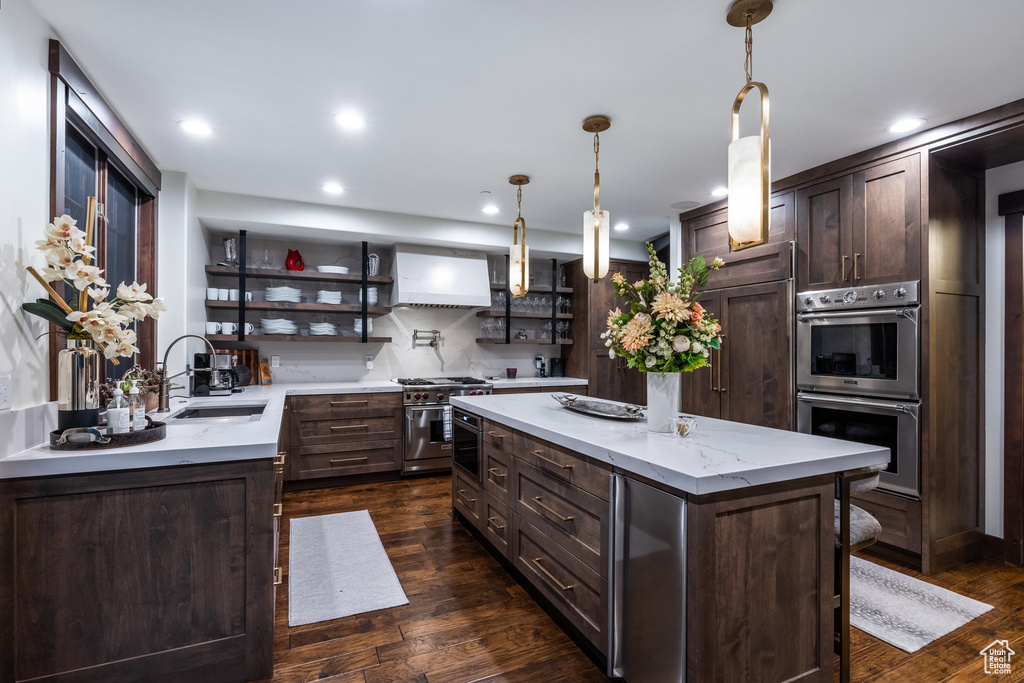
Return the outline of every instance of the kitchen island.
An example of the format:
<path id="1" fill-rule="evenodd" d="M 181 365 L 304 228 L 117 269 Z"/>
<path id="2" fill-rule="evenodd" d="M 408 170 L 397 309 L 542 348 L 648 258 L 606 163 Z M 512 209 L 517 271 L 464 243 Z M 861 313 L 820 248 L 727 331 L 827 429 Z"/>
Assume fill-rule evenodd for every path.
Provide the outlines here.
<path id="1" fill-rule="evenodd" d="M 888 449 L 700 417 L 694 434 L 685 438 L 648 432 L 644 422 L 621 422 L 572 413 L 545 395 L 453 397 L 456 463 L 453 473 L 453 507 L 465 524 L 511 568 L 574 636 L 627 681 L 683 680 L 694 681 L 832 681 L 833 571 L 835 474 L 889 462 Z M 473 427 L 479 435 L 475 466 L 470 457 Z M 676 668 L 681 676 L 665 675 Z"/>

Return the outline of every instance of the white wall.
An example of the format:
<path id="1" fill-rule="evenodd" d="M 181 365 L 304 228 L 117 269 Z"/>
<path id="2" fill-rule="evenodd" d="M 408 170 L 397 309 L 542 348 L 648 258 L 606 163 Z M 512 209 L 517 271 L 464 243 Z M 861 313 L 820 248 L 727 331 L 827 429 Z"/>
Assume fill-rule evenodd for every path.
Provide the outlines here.
<path id="1" fill-rule="evenodd" d="M 985 444 L 985 533 L 998 537 L 1003 537 L 1003 445 L 1004 423 L 1003 400 L 1005 371 L 1004 367 L 1005 305 L 1004 289 L 1005 283 L 1005 218 L 998 215 L 998 195 L 1024 189 L 1024 161 L 989 170 L 986 175 L 986 309 Z"/>
<path id="2" fill-rule="evenodd" d="M 28 265 L 45 265 L 34 246 L 49 220 L 49 118 L 47 53 L 51 30 L 27 0 L 5 0 L 0 9 L 0 164 L 0 326 L 0 376 L 10 375 L 12 379 L 12 408 L 19 409 L 47 402 L 49 397 L 48 345 L 46 338 L 35 340 L 48 329 L 43 322 L 21 311 L 21 303 L 45 296 L 45 292 L 25 270 Z"/>

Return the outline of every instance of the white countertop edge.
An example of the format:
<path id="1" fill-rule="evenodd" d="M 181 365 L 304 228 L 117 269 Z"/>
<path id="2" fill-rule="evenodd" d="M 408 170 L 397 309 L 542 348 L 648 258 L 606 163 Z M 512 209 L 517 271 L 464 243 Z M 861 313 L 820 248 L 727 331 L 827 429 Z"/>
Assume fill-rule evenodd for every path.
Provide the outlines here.
<path id="1" fill-rule="evenodd" d="M 589 384 L 588 380 L 582 378 L 566 377 L 549 377 L 545 378 L 536 377 L 532 378 L 500 379 L 485 380 L 493 384 L 494 388 L 520 388 L 571 386 L 586 386 Z"/>

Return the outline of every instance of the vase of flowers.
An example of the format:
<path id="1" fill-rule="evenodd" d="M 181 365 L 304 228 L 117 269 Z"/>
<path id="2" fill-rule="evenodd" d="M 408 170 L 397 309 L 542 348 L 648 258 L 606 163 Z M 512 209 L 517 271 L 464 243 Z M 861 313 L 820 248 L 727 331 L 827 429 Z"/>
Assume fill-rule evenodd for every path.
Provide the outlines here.
<path id="1" fill-rule="evenodd" d="M 681 373 L 694 371 L 709 364 L 710 350 L 721 347 L 721 327 L 716 319 L 700 305 L 699 300 L 705 289 L 709 272 L 718 269 L 724 262 L 717 257 L 709 265 L 704 256 L 699 255 L 680 268 L 677 282 L 670 281 L 665 265 L 658 258 L 652 244 L 648 243 L 650 278 L 630 283 L 618 272 L 612 278 L 616 296 L 627 299 L 624 311 L 620 306 L 608 314 L 608 329 L 602 335 L 611 357 L 623 357 L 629 367 L 647 375 L 648 385 L 647 421 L 649 431 L 666 432 L 671 430 L 670 418 L 678 413 L 681 403 Z"/>
<path id="2" fill-rule="evenodd" d="M 101 397 L 100 376 L 101 355 L 118 365 L 118 358 L 128 358 L 138 353 L 136 332 L 130 325 L 147 317 L 157 318 L 165 309 L 163 302 L 147 293 L 145 284 L 118 285 L 111 300 L 110 287 L 101 275 L 103 271 L 90 263 L 95 248 L 91 244 L 96 198 L 89 197 L 88 224 L 85 232 L 76 227 L 76 220 L 66 215 L 57 218 L 45 228 L 45 238 L 36 243 L 49 265 L 40 272 L 30 266 L 28 270 L 46 290 L 51 298 L 23 304 L 23 309 L 52 323 L 67 333 L 67 347 L 60 352 L 57 365 L 58 405 L 58 429 L 98 425 Z M 52 282 L 61 282 L 68 294 L 66 299 L 53 288 Z"/>

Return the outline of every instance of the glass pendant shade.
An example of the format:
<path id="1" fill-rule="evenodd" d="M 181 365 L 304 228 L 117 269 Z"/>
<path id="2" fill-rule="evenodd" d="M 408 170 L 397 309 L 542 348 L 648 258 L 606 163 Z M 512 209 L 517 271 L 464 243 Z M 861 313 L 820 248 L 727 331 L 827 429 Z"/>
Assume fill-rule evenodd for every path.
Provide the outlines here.
<path id="1" fill-rule="evenodd" d="M 762 159 L 762 136 L 747 136 L 735 140 L 729 145 L 728 158 L 728 232 L 735 246 L 754 245 L 767 241 L 769 215 L 767 191 L 770 186 L 770 161 Z"/>
<path id="2" fill-rule="evenodd" d="M 509 289 L 513 297 L 518 298 L 524 296 L 528 291 L 530 275 L 529 272 L 529 247 L 524 245 L 514 244 L 510 249 Z"/>
<path id="3" fill-rule="evenodd" d="M 600 227 L 595 231 L 595 212 L 591 210 L 583 213 L 583 267 L 586 277 L 595 280 L 602 278 L 606 275 L 609 269 L 609 239 L 610 213 L 606 211 L 600 211 Z"/>

